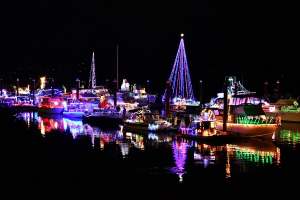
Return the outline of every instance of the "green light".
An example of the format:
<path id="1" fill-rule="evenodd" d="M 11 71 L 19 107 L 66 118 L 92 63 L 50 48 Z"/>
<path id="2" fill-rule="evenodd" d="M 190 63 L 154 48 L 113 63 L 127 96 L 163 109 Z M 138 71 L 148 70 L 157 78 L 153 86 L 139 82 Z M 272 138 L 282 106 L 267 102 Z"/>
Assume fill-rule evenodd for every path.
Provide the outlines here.
<path id="1" fill-rule="evenodd" d="M 233 81 L 233 78 L 231 77 L 227 80 L 231 82 Z"/>
<path id="2" fill-rule="evenodd" d="M 270 124 L 272 122 L 273 118 L 273 116 L 271 116 L 269 123 Z"/>
<path id="3" fill-rule="evenodd" d="M 266 119 L 266 125 L 268 122 L 269 116 L 267 116 Z"/>

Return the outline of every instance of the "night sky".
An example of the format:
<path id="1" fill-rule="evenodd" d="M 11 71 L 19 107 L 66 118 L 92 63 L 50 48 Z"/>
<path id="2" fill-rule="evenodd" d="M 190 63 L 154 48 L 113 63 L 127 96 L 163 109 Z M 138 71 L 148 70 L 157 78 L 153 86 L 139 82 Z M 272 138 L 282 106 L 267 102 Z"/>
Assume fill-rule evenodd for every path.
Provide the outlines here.
<path id="1" fill-rule="evenodd" d="M 119 84 L 123 78 L 127 78 L 130 84 L 134 83 L 145 85 L 147 80 L 150 80 L 151 93 L 162 94 L 165 88 L 165 83 L 169 77 L 173 66 L 180 40 L 180 34 L 185 33 L 184 38 L 187 58 L 195 96 L 198 97 L 199 79 L 203 79 L 203 98 L 207 101 L 221 91 L 225 76 L 236 76 L 238 81 L 242 81 L 245 88 L 262 95 L 265 81 L 269 81 L 269 93 L 276 87 L 276 81 L 280 80 L 282 90 L 291 91 L 299 91 L 299 7 L 296 2 L 289 1 L 175 1 L 54 1 L 7 1 L 1 4 L 1 20 L 0 33 L 1 37 L 0 72 L 3 82 L 14 84 L 19 77 L 21 87 L 29 84 L 33 78 L 37 80 L 45 75 L 49 78 L 54 78 L 56 87 L 64 85 L 68 88 L 75 87 L 75 81 L 78 77 L 87 87 L 90 70 L 92 54 L 95 51 L 97 85 L 104 85 L 107 78 L 112 86 L 112 80 L 116 78 L 117 58 L 117 44 L 119 49 Z"/>

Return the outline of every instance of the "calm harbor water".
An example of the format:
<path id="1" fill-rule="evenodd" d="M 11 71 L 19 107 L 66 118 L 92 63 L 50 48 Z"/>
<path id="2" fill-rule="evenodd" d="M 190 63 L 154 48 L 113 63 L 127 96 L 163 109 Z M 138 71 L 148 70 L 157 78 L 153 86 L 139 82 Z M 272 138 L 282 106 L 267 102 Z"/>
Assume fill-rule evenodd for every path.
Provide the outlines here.
<path id="1" fill-rule="evenodd" d="M 122 125 L 119 130 L 107 130 L 82 123 L 81 119 L 72 119 L 59 115 L 40 115 L 34 111 L 30 113 L 21 113 L 20 118 L 25 121 L 28 127 L 37 126 L 42 141 L 48 141 L 38 145 L 41 152 L 34 156 L 25 155 L 35 163 L 32 171 L 26 164 L 21 165 L 29 168 L 25 170 L 31 176 L 25 178 L 21 184 L 26 184 L 30 180 L 40 181 L 41 185 L 32 184 L 37 190 L 27 189 L 21 192 L 29 196 L 56 198 L 70 198 L 78 197 L 87 198 L 103 197 L 108 198 L 155 199 L 216 199 L 279 198 L 289 194 L 298 187 L 299 167 L 300 124 L 290 123 L 283 123 L 281 128 L 277 128 L 274 140 L 249 139 L 230 143 L 218 143 L 182 138 L 178 133 L 124 132 Z M 43 168 L 37 170 L 37 166 Z M 13 166 L 18 170 L 18 166 Z"/>

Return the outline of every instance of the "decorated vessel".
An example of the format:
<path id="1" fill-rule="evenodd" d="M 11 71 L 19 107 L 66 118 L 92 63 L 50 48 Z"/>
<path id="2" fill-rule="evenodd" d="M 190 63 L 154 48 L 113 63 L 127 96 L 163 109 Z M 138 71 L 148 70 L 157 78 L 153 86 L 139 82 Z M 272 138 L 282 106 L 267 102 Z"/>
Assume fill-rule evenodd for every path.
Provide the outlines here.
<path id="1" fill-rule="evenodd" d="M 131 114 L 130 118 L 125 121 L 124 124 L 124 129 L 129 130 L 133 130 L 152 131 L 165 131 L 170 130 L 171 126 L 171 122 L 170 124 L 167 120 L 163 120 L 160 115 L 159 113 L 152 113 L 148 110 L 143 109 Z"/>
<path id="2" fill-rule="evenodd" d="M 38 112 L 41 113 L 45 113 L 58 114 L 62 113 L 64 108 L 63 105 L 63 98 L 61 97 L 48 97 L 40 96 L 38 99 Z"/>

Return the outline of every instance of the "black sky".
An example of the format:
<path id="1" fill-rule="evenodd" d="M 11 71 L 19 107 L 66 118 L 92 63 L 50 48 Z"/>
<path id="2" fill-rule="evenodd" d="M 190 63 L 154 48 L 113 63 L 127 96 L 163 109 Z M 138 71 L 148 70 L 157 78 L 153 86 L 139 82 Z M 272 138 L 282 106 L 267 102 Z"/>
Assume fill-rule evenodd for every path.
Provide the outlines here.
<path id="1" fill-rule="evenodd" d="M 77 76 L 82 81 L 88 81 L 92 55 L 95 51 L 97 85 L 105 84 L 106 79 L 113 80 L 116 76 L 116 50 L 118 44 L 119 50 L 119 81 L 126 77 L 132 83 L 145 84 L 148 78 L 150 81 L 152 93 L 162 93 L 165 87 L 165 83 L 170 75 L 180 40 L 180 34 L 184 33 L 185 47 L 195 95 L 197 97 L 199 79 L 203 80 L 204 99 L 208 99 L 221 90 L 224 77 L 229 75 L 236 76 L 238 81 L 243 79 L 244 87 L 262 94 L 265 80 L 269 82 L 269 90 L 276 86 L 276 81 L 280 80 L 282 88 L 299 91 L 299 7 L 297 3 L 292 1 L 147 1 L 111 1 L 8 1 L 1 5 L 1 25 L 0 29 L 1 41 L 0 74 L 5 82 L 14 82 L 17 77 L 22 85 L 28 84 L 31 78 L 39 79 L 43 75 L 54 78 L 57 86 L 63 84 L 68 87 L 74 87 Z"/>

